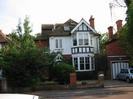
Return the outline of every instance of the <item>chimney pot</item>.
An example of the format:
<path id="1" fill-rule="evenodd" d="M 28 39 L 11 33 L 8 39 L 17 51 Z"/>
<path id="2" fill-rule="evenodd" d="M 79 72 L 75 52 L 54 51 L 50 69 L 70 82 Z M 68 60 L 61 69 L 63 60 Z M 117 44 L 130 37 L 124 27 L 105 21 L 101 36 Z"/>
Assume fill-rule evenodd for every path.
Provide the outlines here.
<path id="1" fill-rule="evenodd" d="M 89 20 L 90 24 L 90 26 L 94 29 L 95 29 L 94 20 L 93 16 L 91 16 Z"/>
<path id="2" fill-rule="evenodd" d="M 117 30 L 118 32 L 122 27 L 122 20 L 118 20 L 117 22 L 116 20 Z"/>
<path id="3" fill-rule="evenodd" d="M 113 26 L 110 26 L 108 27 L 109 39 L 112 39 L 113 35 Z"/>

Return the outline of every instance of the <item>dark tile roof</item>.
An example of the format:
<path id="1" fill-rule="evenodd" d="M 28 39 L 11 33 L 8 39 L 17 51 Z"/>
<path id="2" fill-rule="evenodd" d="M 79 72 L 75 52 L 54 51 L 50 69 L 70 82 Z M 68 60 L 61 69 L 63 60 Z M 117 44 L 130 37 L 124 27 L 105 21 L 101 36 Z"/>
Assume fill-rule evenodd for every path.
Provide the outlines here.
<path id="1" fill-rule="evenodd" d="M 71 19 L 67 20 L 64 24 L 64 25 L 71 26 L 76 26 L 78 23 L 75 21 Z"/>
<path id="2" fill-rule="evenodd" d="M 71 34 L 70 32 L 78 23 L 75 21 L 71 19 L 68 20 L 64 23 L 58 24 L 52 25 L 54 24 L 43 24 L 42 27 L 42 36 L 67 36 Z M 68 27 L 69 30 L 65 30 L 65 27 Z"/>
<path id="3" fill-rule="evenodd" d="M 42 29 L 46 30 L 50 30 L 55 26 L 52 24 L 42 24 Z"/>
<path id="4" fill-rule="evenodd" d="M 37 40 L 41 39 L 40 40 L 44 39 L 48 39 L 49 36 L 67 36 L 71 35 L 71 30 L 75 28 L 76 27 L 78 23 L 75 21 L 71 19 L 68 20 L 64 23 L 57 24 L 53 25 L 55 24 L 42 24 L 42 32 L 40 37 L 39 35 L 36 39 L 36 40 L 39 39 Z M 95 35 L 99 36 L 99 34 L 97 33 L 92 33 Z"/>

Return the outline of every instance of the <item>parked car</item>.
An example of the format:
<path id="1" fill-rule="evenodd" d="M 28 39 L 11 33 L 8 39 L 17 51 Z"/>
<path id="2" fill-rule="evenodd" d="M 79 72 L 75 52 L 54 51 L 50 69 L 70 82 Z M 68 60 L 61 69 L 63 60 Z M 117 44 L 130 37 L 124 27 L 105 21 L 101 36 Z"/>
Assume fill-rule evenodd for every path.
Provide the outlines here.
<path id="1" fill-rule="evenodd" d="M 34 95 L 22 94 L 0 94 L 0 99 L 39 99 L 39 96 Z"/>
<path id="2" fill-rule="evenodd" d="M 124 80 L 129 83 L 129 82 L 133 81 L 133 68 L 128 68 L 126 69 L 121 69 L 119 74 L 117 75 L 117 79 L 120 80 Z"/>

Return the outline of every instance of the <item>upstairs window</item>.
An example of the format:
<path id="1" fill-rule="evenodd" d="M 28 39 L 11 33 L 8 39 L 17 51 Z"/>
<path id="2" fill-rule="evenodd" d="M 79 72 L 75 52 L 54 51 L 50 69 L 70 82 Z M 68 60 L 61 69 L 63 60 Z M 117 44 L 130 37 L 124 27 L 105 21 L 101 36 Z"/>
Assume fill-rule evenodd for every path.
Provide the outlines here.
<path id="1" fill-rule="evenodd" d="M 91 35 L 90 42 L 92 46 L 93 44 L 93 42 L 92 37 Z"/>
<path id="2" fill-rule="evenodd" d="M 79 33 L 79 37 L 78 35 L 79 39 L 79 45 L 85 45 L 83 44 L 84 38 L 84 37 L 83 33 Z"/>
<path id="3" fill-rule="evenodd" d="M 89 37 L 88 33 L 78 33 L 78 37 L 79 45 L 89 45 Z"/>
<path id="4" fill-rule="evenodd" d="M 73 36 L 73 46 L 77 46 L 77 38 L 75 33 Z"/>
<path id="5" fill-rule="evenodd" d="M 62 39 L 56 39 L 55 41 L 55 45 L 56 49 L 61 49 L 62 47 Z"/>

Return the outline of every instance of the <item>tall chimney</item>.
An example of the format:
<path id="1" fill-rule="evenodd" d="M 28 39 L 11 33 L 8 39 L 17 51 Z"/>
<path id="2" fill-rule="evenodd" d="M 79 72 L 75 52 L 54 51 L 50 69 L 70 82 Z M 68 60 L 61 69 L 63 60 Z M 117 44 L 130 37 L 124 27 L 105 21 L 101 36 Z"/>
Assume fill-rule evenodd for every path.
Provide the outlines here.
<path id="1" fill-rule="evenodd" d="M 122 20 L 118 20 L 117 22 L 116 20 L 117 30 L 118 32 L 122 27 Z"/>
<path id="2" fill-rule="evenodd" d="M 93 16 L 91 16 L 89 20 L 90 24 L 90 26 L 94 29 L 95 29 L 94 20 Z"/>
<path id="3" fill-rule="evenodd" d="M 108 27 L 109 39 L 112 39 L 113 35 L 113 26 L 110 26 Z"/>

